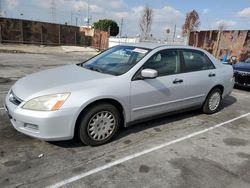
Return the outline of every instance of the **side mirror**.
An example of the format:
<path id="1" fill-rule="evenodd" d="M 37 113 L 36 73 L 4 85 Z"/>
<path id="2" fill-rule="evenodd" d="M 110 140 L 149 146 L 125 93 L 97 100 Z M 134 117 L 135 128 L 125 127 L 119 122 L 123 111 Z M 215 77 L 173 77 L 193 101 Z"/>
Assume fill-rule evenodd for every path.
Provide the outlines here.
<path id="1" fill-rule="evenodd" d="M 158 71 L 157 71 L 153 69 L 143 69 L 141 72 L 142 79 L 143 78 L 148 79 L 152 79 L 157 77 L 158 75 Z"/>

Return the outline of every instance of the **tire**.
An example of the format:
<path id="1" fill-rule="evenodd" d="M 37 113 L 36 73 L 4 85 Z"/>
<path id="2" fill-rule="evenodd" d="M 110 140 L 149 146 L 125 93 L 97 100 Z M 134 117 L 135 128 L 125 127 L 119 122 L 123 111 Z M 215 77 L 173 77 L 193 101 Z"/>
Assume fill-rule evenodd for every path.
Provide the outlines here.
<path id="1" fill-rule="evenodd" d="M 206 100 L 203 105 L 202 110 L 205 114 L 212 114 L 218 112 L 219 108 L 221 104 L 222 98 L 222 91 L 218 88 L 216 88 L 212 90 L 208 95 L 206 99 Z"/>
<path id="2" fill-rule="evenodd" d="M 87 113 L 83 113 L 81 118 L 80 119 L 78 132 L 80 140 L 85 144 L 88 145 L 92 146 L 96 146 L 104 144 L 111 140 L 118 130 L 120 126 L 121 122 L 121 117 L 119 112 L 116 107 L 108 103 L 100 103 L 89 108 L 86 112 Z"/>

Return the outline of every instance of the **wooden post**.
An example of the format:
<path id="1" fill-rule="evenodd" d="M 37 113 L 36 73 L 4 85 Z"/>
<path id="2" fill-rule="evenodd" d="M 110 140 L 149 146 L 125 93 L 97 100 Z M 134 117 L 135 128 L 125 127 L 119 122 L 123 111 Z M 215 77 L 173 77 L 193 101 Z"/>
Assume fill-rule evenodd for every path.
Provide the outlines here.
<path id="1" fill-rule="evenodd" d="M 195 47 L 198 47 L 199 39 L 199 34 L 196 30 L 195 35 Z"/>
<path id="2" fill-rule="evenodd" d="M 2 43 L 2 26 L 0 24 L 0 43 Z"/>
<path id="3" fill-rule="evenodd" d="M 101 51 L 101 46 L 102 40 L 101 42 L 102 38 L 102 34 L 100 30 L 99 33 L 99 51 Z"/>
<path id="4" fill-rule="evenodd" d="M 75 30 L 75 47 L 77 44 L 77 34 Z"/>
<path id="5" fill-rule="evenodd" d="M 190 42 L 190 37 L 191 33 L 190 30 L 188 30 L 187 35 L 187 45 L 191 45 Z"/>
<path id="6" fill-rule="evenodd" d="M 59 25 L 59 36 L 58 41 L 60 42 L 58 42 L 60 46 L 61 44 L 61 25 Z"/>
<path id="7" fill-rule="evenodd" d="M 220 30 L 217 36 L 216 47 L 215 54 L 212 54 L 217 58 L 219 58 L 219 52 L 220 54 L 219 50 L 219 46 L 222 33 L 223 34 L 221 30 Z"/>
<path id="8" fill-rule="evenodd" d="M 41 45 L 43 45 L 43 25 L 41 25 Z"/>
<path id="9" fill-rule="evenodd" d="M 20 25 L 21 29 L 20 27 L 21 31 L 21 42 L 23 45 L 24 41 L 24 37 L 23 26 L 23 22 L 24 21 L 20 20 Z"/>

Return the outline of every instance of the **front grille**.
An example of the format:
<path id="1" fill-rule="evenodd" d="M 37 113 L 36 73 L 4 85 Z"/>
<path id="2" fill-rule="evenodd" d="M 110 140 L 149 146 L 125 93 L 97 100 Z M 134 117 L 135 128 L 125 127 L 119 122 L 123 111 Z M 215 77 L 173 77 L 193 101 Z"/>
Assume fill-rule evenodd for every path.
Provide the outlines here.
<path id="1" fill-rule="evenodd" d="M 9 95 L 9 101 L 14 104 L 18 106 L 19 105 L 24 101 L 22 100 L 16 96 L 13 92 L 12 90 Z"/>
<path id="2" fill-rule="evenodd" d="M 235 82 L 239 83 L 240 84 L 250 84 L 250 74 L 247 72 L 236 72 L 235 75 Z"/>

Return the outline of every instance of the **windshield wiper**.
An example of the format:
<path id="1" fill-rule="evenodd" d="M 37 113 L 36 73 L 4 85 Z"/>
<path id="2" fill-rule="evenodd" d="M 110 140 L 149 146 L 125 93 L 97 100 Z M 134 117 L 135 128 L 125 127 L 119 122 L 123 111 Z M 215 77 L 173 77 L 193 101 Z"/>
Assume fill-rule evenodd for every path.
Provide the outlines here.
<path id="1" fill-rule="evenodd" d="M 90 71 L 91 70 L 102 73 L 102 71 L 98 68 L 94 67 L 90 67 Z"/>
<path id="2" fill-rule="evenodd" d="M 101 69 L 98 68 L 93 66 L 85 66 L 87 65 L 83 66 L 84 68 L 98 72 L 102 73 Z"/>

